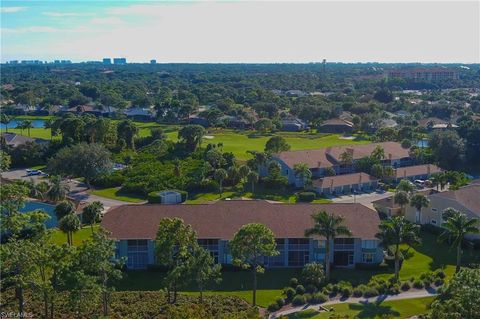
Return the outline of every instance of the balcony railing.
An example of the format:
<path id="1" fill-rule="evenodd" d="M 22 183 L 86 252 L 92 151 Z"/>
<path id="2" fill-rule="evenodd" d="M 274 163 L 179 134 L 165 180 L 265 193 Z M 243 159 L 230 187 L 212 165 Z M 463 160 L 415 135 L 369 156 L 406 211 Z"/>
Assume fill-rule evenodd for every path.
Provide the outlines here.
<path id="1" fill-rule="evenodd" d="M 289 250 L 304 250 L 306 251 L 310 249 L 310 245 L 308 244 L 289 244 L 288 246 Z"/>

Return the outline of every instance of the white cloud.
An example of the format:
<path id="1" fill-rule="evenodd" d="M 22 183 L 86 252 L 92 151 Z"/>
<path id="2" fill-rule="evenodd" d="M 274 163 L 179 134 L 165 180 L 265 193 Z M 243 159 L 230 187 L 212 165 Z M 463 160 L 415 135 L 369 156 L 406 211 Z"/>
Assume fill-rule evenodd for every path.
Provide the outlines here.
<path id="1" fill-rule="evenodd" d="M 22 11 L 23 11 L 27 8 L 25 7 L 15 6 L 17 7 L 0 7 L 0 13 L 16 13 Z"/>
<path id="2" fill-rule="evenodd" d="M 101 25 L 109 25 L 107 26 L 119 25 L 124 24 L 124 21 L 121 19 L 117 17 L 104 17 L 102 18 L 94 18 L 90 20 L 91 25 L 92 24 Z"/>
<path id="3" fill-rule="evenodd" d="M 12 34 L 31 33 L 52 33 L 64 31 L 64 30 L 46 26 L 30 26 L 32 27 L 12 28 L 2 28 L 1 31 L 2 34 Z"/>
<path id="4" fill-rule="evenodd" d="M 42 12 L 43 15 L 53 17 L 79 17 L 88 16 L 92 16 L 95 14 L 93 13 L 84 13 L 66 12 Z"/>

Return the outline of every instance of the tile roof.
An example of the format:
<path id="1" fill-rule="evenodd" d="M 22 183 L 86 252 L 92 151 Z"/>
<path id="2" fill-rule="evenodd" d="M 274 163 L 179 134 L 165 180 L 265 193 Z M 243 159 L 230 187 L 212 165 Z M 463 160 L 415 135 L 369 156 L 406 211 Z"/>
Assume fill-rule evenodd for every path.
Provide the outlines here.
<path id="1" fill-rule="evenodd" d="M 431 118 L 426 118 L 420 119 L 417 121 L 419 126 L 423 127 L 427 127 L 430 122 L 432 122 L 433 125 L 440 124 L 447 124 L 447 122 L 441 119 L 434 117 L 429 117 Z"/>
<path id="2" fill-rule="evenodd" d="M 366 239 L 373 239 L 378 231 L 378 226 L 380 222 L 377 212 L 360 204 L 345 203 L 323 204 L 295 204 L 273 203 L 261 200 L 232 200 L 230 201 L 218 201 L 210 204 L 174 205 L 151 204 L 143 205 L 123 205 L 112 209 L 104 215 L 101 226 L 110 232 L 112 237 L 119 240 L 132 239 L 154 239 L 161 219 L 169 217 L 177 217 L 183 219 L 186 224 L 190 224 L 197 233 L 198 238 L 208 238 L 231 239 L 242 225 L 255 222 L 264 224 L 272 230 L 277 238 L 303 238 L 305 229 L 313 226 L 311 215 L 316 212 L 323 210 L 345 218 L 344 224 L 351 230 L 354 237 Z"/>
<path id="3" fill-rule="evenodd" d="M 433 196 L 441 197 L 450 199 L 455 201 L 459 203 L 471 211 L 475 214 L 480 217 L 480 184 L 472 184 L 467 186 L 459 188 L 458 190 L 448 191 L 432 195 Z"/>
<path id="4" fill-rule="evenodd" d="M 378 181 L 378 179 L 366 173 L 360 172 L 361 173 L 356 173 L 339 175 L 326 177 L 319 179 L 313 180 L 311 184 L 315 187 L 323 188 L 332 187 L 337 187 L 347 185 L 357 184 L 369 182 Z"/>
<path id="5" fill-rule="evenodd" d="M 351 152 L 354 160 L 357 160 L 364 157 L 370 156 L 377 145 L 383 148 L 387 159 L 391 156 L 392 159 L 409 158 L 409 150 L 402 147 L 400 143 L 394 142 L 383 142 L 381 143 L 377 143 L 358 145 L 340 146 L 311 150 L 289 151 L 278 153 L 276 157 L 280 159 L 290 167 L 293 168 L 294 165 L 298 163 L 305 163 L 311 168 L 321 168 L 330 167 L 340 162 L 340 155 L 346 151 Z M 327 154 L 332 157 L 327 157 Z"/>
<path id="6" fill-rule="evenodd" d="M 420 165 L 404 167 L 399 168 L 395 169 L 395 178 L 402 178 L 410 176 L 433 174 L 434 173 L 438 173 L 442 171 L 442 169 L 437 166 L 433 164 L 423 164 L 425 165 Z"/>

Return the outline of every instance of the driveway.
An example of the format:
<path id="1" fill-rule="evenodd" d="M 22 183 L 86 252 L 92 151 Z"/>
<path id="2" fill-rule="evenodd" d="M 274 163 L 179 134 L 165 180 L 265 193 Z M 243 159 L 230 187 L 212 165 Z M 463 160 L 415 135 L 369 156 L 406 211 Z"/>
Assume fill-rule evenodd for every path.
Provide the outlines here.
<path id="1" fill-rule="evenodd" d="M 373 207 L 372 202 L 381 199 L 389 197 L 394 195 L 394 193 L 392 192 L 387 192 L 389 191 L 382 193 L 371 192 L 373 193 L 361 193 L 356 195 L 350 194 L 352 195 L 345 195 L 333 197 L 330 198 L 333 202 L 338 203 L 359 203 L 363 205 L 373 209 Z"/>

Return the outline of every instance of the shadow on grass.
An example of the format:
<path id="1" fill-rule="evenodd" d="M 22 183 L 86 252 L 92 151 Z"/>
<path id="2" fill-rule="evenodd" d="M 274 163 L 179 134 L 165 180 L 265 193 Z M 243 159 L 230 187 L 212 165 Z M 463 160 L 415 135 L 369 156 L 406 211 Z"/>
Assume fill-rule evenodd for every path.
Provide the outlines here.
<path id="1" fill-rule="evenodd" d="M 385 316 L 383 315 L 392 316 L 398 316 L 401 314 L 397 311 L 392 309 L 391 306 L 384 306 L 380 303 L 369 303 L 365 302 L 365 303 L 354 304 L 350 304 L 349 307 L 352 310 L 360 312 L 356 316 L 356 318 L 375 318 L 378 316 Z"/>

